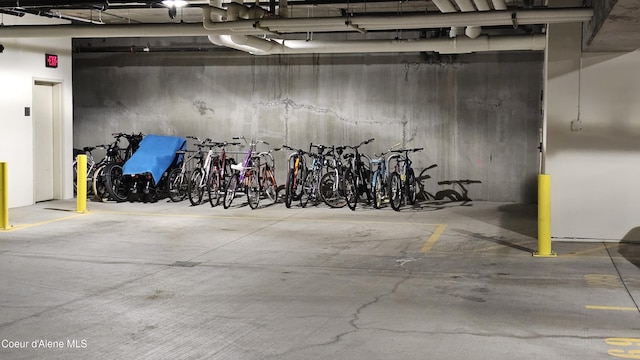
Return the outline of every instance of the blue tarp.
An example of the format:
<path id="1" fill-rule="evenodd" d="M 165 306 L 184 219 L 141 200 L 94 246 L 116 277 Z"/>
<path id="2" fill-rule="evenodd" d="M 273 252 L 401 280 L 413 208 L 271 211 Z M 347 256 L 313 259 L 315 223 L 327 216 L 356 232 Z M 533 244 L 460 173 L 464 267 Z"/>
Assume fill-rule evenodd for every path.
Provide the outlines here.
<path id="1" fill-rule="evenodd" d="M 141 142 L 139 148 L 123 166 L 123 175 L 130 175 L 151 173 L 156 185 L 158 183 L 163 174 L 173 162 L 176 157 L 176 151 L 186 148 L 186 139 L 178 137 L 154 135 L 150 134 L 145 136 Z"/>

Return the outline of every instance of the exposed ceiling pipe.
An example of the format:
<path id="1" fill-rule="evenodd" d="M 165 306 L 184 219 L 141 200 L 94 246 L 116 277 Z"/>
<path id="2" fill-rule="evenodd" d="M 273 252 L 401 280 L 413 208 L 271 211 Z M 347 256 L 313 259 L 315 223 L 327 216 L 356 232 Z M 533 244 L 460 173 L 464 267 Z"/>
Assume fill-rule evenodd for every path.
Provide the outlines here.
<path id="1" fill-rule="evenodd" d="M 439 10 L 443 13 L 452 13 L 457 12 L 457 10 L 454 6 L 450 1 L 451 0 L 433 0 L 433 2 Z M 450 28 L 449 35 L 452 39 L 453 38 L 461 34 L 461 29 L 455 26 L 451 26 Z"/>
<path id="2" fill-rule="evenodd" d="M 506 10 L 507 8 L 505 1 L 506 0 L 492 0 L 494 7 L 495 10 Z"/>
<path id="3" fill-rule="evenodd" d="M 476 7 L 479 11 L 487 11 L 491 10 L 488 4 L 487 0 L 474 0 L 474 3 Z"/>
<path id="4" fill-rule="evenodd" d="M 462 12 L 475 12 L 476 8 L 473 3 L 469 0 L 455 0 L 458 6 Z M 476 38 L 481 35 L 482 29 L 480 26 L 467 26 L 464 31 L 465 35 L 471 38 Z M 487 7 L 488 9 L 488 4 Z"/>
<path id="5" fill-rule="evenodd" d="M 451 0 L 432 0 L 435 6 L 443 13 L 449 13 L 456 12 L 457 10 L 450 1 Z"/>
<path id="6" fill-rule="evenodd" d="M 297 33 L 329 31 L 358 31 L 352 27 L 345 25 L 344 18 L 340 17 L 320 18 L 302 18 L 247 20 L 214 23 L 211 19 L 211 15 L 221 17 L 217 11 L 206 5 L 203 24 L 147 24 L 98 26 L 84 25 L 17 25 L 0 27 L 0 38 L 30 38 L 53 37 L 85 38 L 100 37 L 157 37 L 180 36 L 237 35 L 270 35 L 288 33 Z M 354 26 L 367 30 L 381 30 L 442 28 L 450 26 L 488 26 L 511 25 L 513 20 L 511 11 L 492 11 L 488 12 L 394 16 L 386 17 L 366 16 L 349 18 Z M 580 22 L 587 21 L 592 17 L 592 9 L 573 9 L 523 10 L 516 13 L 518 23 L 524 25 L 551 23 Z"/>
<path id="7" fill-rule="evenodd" d="M 287 18 L 289 17 L 288 0 L 279 0 L 279 10 L 278 15 L 283 18 Z"/>
<path id="8" fill-rule="evenodd" d="M 472 12 L 476 10 L 476 9 L 471 0 L 455 0 L 456 4 L 457 4 L 459 9 L 463 12 Z"/>
<path id="9" fill-rule="evenodd" d="M 588 8 L 524 10 L 518 12 L 506 11 L 501 11 L 416 15 L 378 16 L 361 16 L 348 18 L 350 23 L 346 25 L 344 17 L 288 18 L 284 19 L 240 20 L 228 22 L 213 22 L 205 15 L 203 24 L 206 29 L 219 34 L 234 34 L 257 35 L 315 32 L 340 32 L 364 30 L 404 30 L 447 27 L 452 26 L 505 26 L 513 24 L 513 16 L 515 15 L 519 24 L 524 25 L 555 23 L 582 22 L 590 20 L 593 15 L 593 10 Z M 205 12 L 209 8 L 204 7 Z"/>
<path id="10" fill-rule="evenodd" d="M 229 47 L 248 52 L 255 55 L 339 53 L 343 54 L 350 53 L 430 52 L 437 52 L 443 54 L 455 54 L 490 51 L 508 51 L 527 50 L 539 51 L 544 50 L 546 39 L 542 33 L 537 35 L 515 36 L 501 36 L 497 37 L 481 36 L 476 39 L 463 38 L 445 39 L 393 40 L 365 40 L 341 41 L 271 40 L 242 35 L 222 36 L 220 40 Z"/>
<path id="11" fill-rule="evenodd" d="M 206 36 L 210 33 L 200 24 L 152 24 L 120 25 L 108 25 L 104 26 L 92 25 L 68 25 L 16 25 L 0 27 L 0 38 L 59 38 L 63 37 L 74 38 L 102 38 L 135 37 L 202 36 Z"/>

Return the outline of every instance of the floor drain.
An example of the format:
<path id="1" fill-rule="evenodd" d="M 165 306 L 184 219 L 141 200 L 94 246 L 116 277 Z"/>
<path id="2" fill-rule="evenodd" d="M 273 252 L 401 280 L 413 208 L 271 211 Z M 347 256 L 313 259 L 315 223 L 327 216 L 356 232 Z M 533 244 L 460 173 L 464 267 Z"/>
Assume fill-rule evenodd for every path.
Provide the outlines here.
<path id="1" fill-rule="evenodd" d="M 180 267 L 194 267 L 202 263 L 200 262 L 181 261 L 177 261 L 169 265 L 169 266 Z"/>

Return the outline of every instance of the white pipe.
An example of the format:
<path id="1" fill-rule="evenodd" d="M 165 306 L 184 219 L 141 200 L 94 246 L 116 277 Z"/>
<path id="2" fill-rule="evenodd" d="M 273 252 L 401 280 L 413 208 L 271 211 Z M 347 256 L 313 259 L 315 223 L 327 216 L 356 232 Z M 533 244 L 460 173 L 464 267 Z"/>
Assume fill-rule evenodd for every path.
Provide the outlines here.
<path id="1" fill-rule="evenodd" d="M 546 35 L 528 35 L 526 36 L 503 36 L 491 38 L 487 36 L 482 36 L 476 39 L 461 38 L 451 39 L 392 40 L 327 41 L 286 40 L 280 41 L 259 39 L 254 37 L 242 37 L 232 36 L 227 40 L 233 42 L 230 47 L 257 55 L 295 54 L 330 53 L 377 53 L 400 52 L 418 52 L 431 51 L 446 54 L 455 54 L 488 51 L 529 50 L 544 50 L 546 43 Z"/>
<path id="2" fill-rule="evenodd" d="M 474 3 L 476 7 L 479 11 L 487 11 L 491 10 L 488 4 L 487 0 L 474 0 Z"/>
<path id="3" fill-rule="evenodd" d="M 476 9 L 471 0 L 455 0 L 456 3 L 462 12 L 472 12 L 476 10 Z"/>
<path id="4" fill-rule="evenodd" d="M 209 34 L 207 30 L 203 28 L 201 24 L 143 24 L 133 25 L 125 24 L 121 25 L 117 24 L 111 25 L 66 25 L 17 25 L 0 27 L 0 38 L 59 38 L 63 37 L 74 38 L 106 38 L 129 37 L 156 37 L 179 36 L 205 36 Z"/>
<path id="5" fill-rule="evenodd" d="M 457 10 L 449 0 L 432 0 L 434 4 L 442 13 L 448 13 L 457 12 Z"/>
<path id="6" fill-rule="evenodd" d="M 20 25 L 0 27 L 0 38 L 30 38 L 53 37 L 87 38 L 96 37 L 156 37 L 179 36 L 200 36 L 234 34 L 249 35 L 260 35 L 278 33 L 288 33 L 321 32 L 320 28 L 325 26 L 333 31 L 358 31 L 355 27 L 346 25 L 343 17 L 319 18 L 265 19 L 259 21 L 251 20 L 243 20 L 213 23 L 212 16 L 220 16 L 212 13 L 211 7 L 203 6 L 204 18 L 203 24 L 155 24 L 88 26 L 78 25 Z M 428 28 L 440 28 L 452 26 L 485 26 L 512 25 L 512 11 L 490 11 L 480 12 L 400 16 L 367 16 L 350 18 L 351 24 L 362 30 L 386 30 Z M 554 23 L 581 22 L 591 20 L 593 13 L 592 9 L 581 9 L 572 9 L 521 10 L 516 13 L 518 24 L 522 25 Z"/>
<path id="7" fill-rule="evenodd" d="M 495 10 L 506 10 L 507 8 L 505 1 L 506 0 L 492 0 L 494 7 Z"/>
<path id="8" fill-rule="evenodd" d="M 278 15 L 283 18 L 288 18 L 289 16 L 288 4 L 288 0 L 279 0 L 279 8 Z"/>
<path id="9" fill-rule="evenodd" d="M 464 31 L 465 35 L 469 37 L 470 38 L 476 38 L 481 35 L 482 29 L 481 27 L 477 26 L 467 26 Z"/>

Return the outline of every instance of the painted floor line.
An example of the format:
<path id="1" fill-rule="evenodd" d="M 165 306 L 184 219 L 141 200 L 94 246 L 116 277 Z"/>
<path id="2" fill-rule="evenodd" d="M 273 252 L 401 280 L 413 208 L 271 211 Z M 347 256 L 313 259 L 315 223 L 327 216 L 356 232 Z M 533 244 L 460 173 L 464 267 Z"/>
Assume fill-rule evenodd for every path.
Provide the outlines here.
<path id="1" fill-rule="evenodd" d="M 86 212 L 88 213 L 79 213 L 65 217 L 43 221 L 35 223 L 15 225 L 8 229 L 2 231 L 4 231 L 9 232 L 23 229 L 28 228 L 40 226 L 56 222 L 68 220 L 79 217 L 85 215 L 90 214 L 90 212 Z"/>
<path id="2" fill-rule="evenodd" d="M 288 221 L 311 222 L 341 223 L 362 224 L 379 224 L 402 225 L 416 225 L 429 226 L 442 225 L 440 224 L 434 224 L 410 222 L 399 222 L 379 221 L 357 220 L 320 219 L 314 218 L 292 218 L 288 217 L 284 218 L 272 217 L 235 216 L 215 215 L 189 214 L 156 213 L 132 212 L 108 211 L 101 211 L 94 211 L 97 213 L 121 215 L 153 216 L 162 217 L 182 217 L 203 218 L 216 219 L 239 220 L 273 221 Z"/>
<path id="3" fill-rule="evenodd" d="M 429 238 L 420 251 L 422 253 L 426 253 L 431 250 L 431 249 L 435 244 L 439 238 L 442 233 L 443 233 L 447 226 L 446 224 L 439 224 L 439 226 Z"/>
<path id="4" fill-rule="evenodd" d="M 607 306 L 585 305 L 585 308 L 591 310 L 599 310 L 620 311 L 638 311 L 638 309 L 634 307 L 628 307 L 608 306 Z"/>

